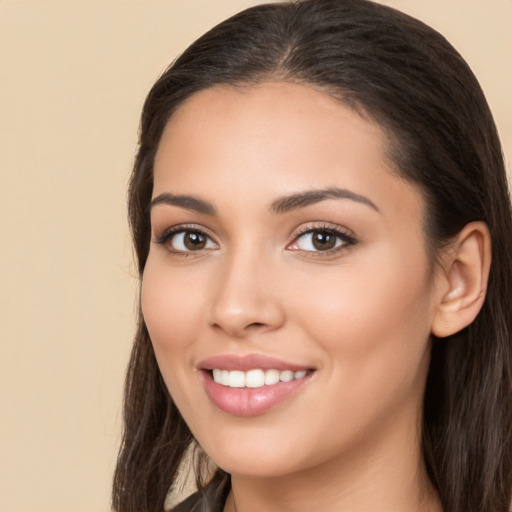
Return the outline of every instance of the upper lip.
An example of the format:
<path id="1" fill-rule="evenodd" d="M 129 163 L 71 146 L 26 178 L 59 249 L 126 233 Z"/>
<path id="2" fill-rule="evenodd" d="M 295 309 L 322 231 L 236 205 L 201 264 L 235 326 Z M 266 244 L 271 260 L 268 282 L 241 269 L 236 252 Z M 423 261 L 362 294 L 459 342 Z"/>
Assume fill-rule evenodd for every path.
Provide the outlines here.
<path id="1" fill-rule="evenodd" d="M 282 371 L 286 370 L 297 371 L 312 369 L 310 366 L 292 363 L 272 357 L 259 354 L 252 354 L 241 356 L 230 354 L 224 354 L 207 358 L 199 362 L 197 366 L 203 370 L 223 369 L 231 371 L 235 370 L 244 371 L 248 371 L 252 369 L 260 369 L 265 370 L 274 369 Z"/>

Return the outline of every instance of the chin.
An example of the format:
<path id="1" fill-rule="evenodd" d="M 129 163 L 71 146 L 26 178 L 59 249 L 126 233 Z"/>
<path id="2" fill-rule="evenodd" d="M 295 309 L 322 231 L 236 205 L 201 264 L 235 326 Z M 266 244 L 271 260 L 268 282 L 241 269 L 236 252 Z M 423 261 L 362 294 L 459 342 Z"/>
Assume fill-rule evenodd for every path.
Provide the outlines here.
<path id="1" fill-rule="evenodd" d="M 250 478 L 275 478 L 284 476 L 296 472 L 298 468 L 293 467 L 281 460 L 276 460 L 272 457 L 260 457 L 255 460 L 254 457 L 240 457 L 240 453 L 236 455 L 238 456 L 231 458 L 225 455 L 219 463 L 216 462 L 218 467 L 230 474 Z"/>
<path id="2" fill-rule="evenodd" d="M 296 447 L 291 446 L 280 440 L 270 440 L 260 436 L 244 440 L 233 436 L 224 442 L 220 441 L 204 445 L 203 449 L 218 467 L 230 474 L 255 478 L 265 478 L 280 477 L 306 468 L 307 464 L 301 459 Z"/>

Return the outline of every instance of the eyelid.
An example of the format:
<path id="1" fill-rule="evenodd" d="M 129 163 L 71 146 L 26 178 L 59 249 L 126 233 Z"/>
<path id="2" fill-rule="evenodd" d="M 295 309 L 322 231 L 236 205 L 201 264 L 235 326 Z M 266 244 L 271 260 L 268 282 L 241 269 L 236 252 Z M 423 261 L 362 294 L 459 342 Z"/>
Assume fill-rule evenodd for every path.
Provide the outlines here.
<path id="1" fill-rule="evenodd" d="M 314 222 L 301 226 L 295 233 L 291 242 L 285 248 L 292 251 L 300 252 L 310 257 L 317 257 L 328 256 L 343 251 L 347 250 L 359 242 L 352 231 L 345 227 L 324 222 Z M 204 251 L 208 251 L 213 249 L 212 247 L 195 250 L 180 250 L 167 246 L 169 240 L 176 235 L 187 231 L 200 233 L 209 239 L 218 249 L 219 245 L 214 236 L 210 234 L 210 230 L 201 225 L 195 224 L 178 224 L 164 229 L 159 235 L 155 234 L 153 242 L 166 247 L 168 251 L 174 254 L 186 256 L 194 255 L 198 255 Z M 332 234 L 341 240 L 340 244 L 331 249 L 321 250 L 307 250 L 299 248 L 291 248 L 301 237 L 315 231 L 319 232 L 324 231 Z"/>
<path id="2" fill-rule="evenodd" d="M 177 224 L 179 225 L 172 226 L 165 229 L 159 234 L 154 236 L 153 242 L 157 244 L 165 246 L 171 253 L 179 255 L 193 255 L 195 252 L 200 253 L 205 250 L 213 250 L 210 248 L 200 249 L 196 251 L 184 251 L 168 247 L 167 244 L 175 235 L 185 232 L 194 232 L 202 234 L 214 243 L 218 248 L 218 243 L 210 233 L 208 229 L 203 226 L 195 224 Z"/>
<path id="3" fill-rule="evenodd" d="M 323 222 L 318 223 L 311 223 L 301 227 L 294 235 L 292 242 L 286 246 L 288 250 L 300 252 L 311 257 L 318 257 L 331 255 L 348 249 L 359 243 L 352 231 L 344 227 Z M 298 248 L 289 248 L 305 235 L 316 232 L 320 232 L 324 231 L 332 234 L 340 239 L 342 243 L 334 248 L 326 250 L 306 250 Z"/>

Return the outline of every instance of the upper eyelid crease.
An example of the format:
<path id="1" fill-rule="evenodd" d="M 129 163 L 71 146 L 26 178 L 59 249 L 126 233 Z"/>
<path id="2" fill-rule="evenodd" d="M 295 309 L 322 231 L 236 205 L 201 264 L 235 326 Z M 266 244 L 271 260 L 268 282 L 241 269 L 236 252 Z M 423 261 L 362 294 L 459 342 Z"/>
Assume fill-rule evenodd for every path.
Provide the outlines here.
<path id="1" fill-rule="evenodd" d="M 355 236 L 352 232 L 347 232 L 347 230 L 343 228 L 326 225 L 320 225 L 318 226 L 308 226 L 304 228 L 297 232 L 294 238 L 292 243 L 300 238 L 305 235 L 316 232 L 328 232 L 339 238 L 346 243 L 354 245 L 358 242 L 357 238 Z"/>
<path id="2" fill-rule="evenodd" d="M 177 224 L 179 225 L 172 226 L 168 228 L 163 230 L 163 232 L 158 236 L 155 237 L 161 240 L 162 239 L 167 238 L 182 232 L 197 232 L 202 234 L 213 240 L 215 240 L 204 227 L 198 225 L 192 224 Z"/>
<path id="3" fill-rule="evenodd" d="M 356 238 L 344 228 L 329 226 L 331 225 L 320 225 L 318 226 L 307 226 L 299 230 L 295 236 L 296 239 L 301 236 L 306 234 L 320 231 L 321 232 L 328 232 L 340 237 L 341 238 L 352 239 Z"/>

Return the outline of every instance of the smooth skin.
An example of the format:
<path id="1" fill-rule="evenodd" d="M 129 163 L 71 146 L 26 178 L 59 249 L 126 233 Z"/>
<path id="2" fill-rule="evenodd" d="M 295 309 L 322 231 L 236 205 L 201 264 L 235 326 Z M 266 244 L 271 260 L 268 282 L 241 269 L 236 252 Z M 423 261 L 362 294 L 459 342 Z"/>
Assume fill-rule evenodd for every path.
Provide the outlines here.
<path id="1" fill-rule="evenodd" d="M 224 511 L 250 512 L 373 511 L 385 512 L 438 511 L 442 510 L 427 477 L 419 448 L 422 401 L 429 362 L 431 332 L 442 337 L 458 331 L 474 319 L 484 300 L 490 261 L 490 243 L 486 225 L 476 222 L 467 226 L 442 255 L 435 273 L 426 249 L 423 196 L 418 188 L 399 177 L 386 155 L 387 140 L 380 127 L 328 95 L 309 86 L 279 82 L 240 87 L 216 87 L 195 94 L 171 117 L 155 157 L 151 247 L 143 278 L 142 307 L 162 375 L 173 398 L 193 434 L 214 462 L 232 475 L 232 491 Z M 263 354 L 316 370 L 303 388 L 269 411 L 244 418 L 221 411 L 207 398 L 198 362 L 220 354 Z M 283 202 L 283 198 L 305 194 L 324 190 L 315 200 Z"/>

